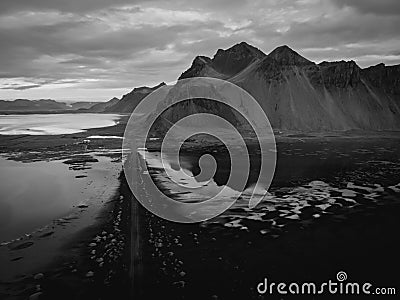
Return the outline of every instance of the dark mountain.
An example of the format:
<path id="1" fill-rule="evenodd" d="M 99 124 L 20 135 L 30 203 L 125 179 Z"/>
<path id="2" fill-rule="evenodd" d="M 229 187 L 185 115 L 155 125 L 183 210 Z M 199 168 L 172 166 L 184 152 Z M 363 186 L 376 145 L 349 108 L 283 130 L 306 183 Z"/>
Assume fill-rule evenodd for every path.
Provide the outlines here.
<path id="1" fill-rule="evenodd" d="M 388 66 L 384 66 L 386 65 L 382 63 L 375 66 L 371 66 L 360 71 L 362 74 L 374 87 L 382 89 L 386 93 L 397 96 L 397 99 L 399 99 L 400 91 L 400 65 Z"/>
<path id="2" fill-rule="evenodd" d="M 400 66 L 386 66 L 382 64 L 370 68 L 362 69 L 353 61 L 324 62 L 317 65 L 286 46 L 280 46 L 267 55 L 261 54 L 257 51 L 251 51 L 254 47 L 242 43 L 225 50 L 219 50 L 214 58 L 202 57 L 196 57 L 191 67 L 181 75 L 180 79 L 198 76 L 205 76 L 226 79 L 242 87 L 254 97 L 266 113 L 273 127 L 281 129 L 305 131 L 340 130 L 360 129 L 367 130 L 391 130 L 400 129 L 400 90 L 399 86 L 400 76 Z"/>
<path id="3" fill-rule="evenodd" d="M 311 131 L 348 130 L 354 129 L 371 130 L 400 130 L 400 65 L 388 66 L 381 64 L 362 69 L 353 61 L 341 61 L 314 63 L 285 45 L 275 49 L 267 55 L 258 49 L 242 41 L 226 50 L 219 49 L 213 57 L 199 56 L 195 58 L 189 69 L 182 73 L 179 79 L 195 77 L 213 77 L 227 80 L 238 85 L 250 93 L 264 110 L 274 128 L 286 130 Z M 143 98 L 166 83 L 162 83 L 154 87 L 139 87 L 134 89 L 119 100 L 114 98 L 107 102 L 93 105 L 89 109 L 81 106 L 78 111 L 118 113 L 131 113 Z M 32 101 L 20 99 L 13 101 L 0 101 L 0 111 L 57 111 L 72 110 L 74 106 L 52 100 L 40 100 Z M 203 112 L 205 109 L 222 113 L 230 118 L 235 115 L 208 102 L 196 101 L 176 105 L 166 114 L 168 119 L 186 115 L 191 112 Z M 146 108 L 149 112 L 155 108 Z"/>
<path id="4" fill-rule="evenodd" d="M 216 53 L 212 59 L 204 56 L 200 56 L 196 57 L 192 64 L 193 65 L 178 78 L 180 79 L 201 76 L 205 76 L 226 79 L 238 73 L 255 61 L 263 58 L 266 56 L 262 51 L 244 42 L 241 42 L 226 50 L 218 49 Z"/>
<path id="5" fill-rule="evenodd" d="M 286 45 L 285 45 L 278 47 L 271 52 L 268 56 L 273 59 L 279 64 L 285 66 L 283 65 L 292 66 L 298 66 L 313 65 L 314 63 L 303 57 L 293 50 Z"/>
<path id="6" fill-rule="evenodd" d="M 111 105 L 104 110 L 104 112 L 113 113 L 129 113 L 133 112 L 136 107 L 142 99 L 152 92 L 165 84 L 164 81 L 158 85 L 153 87 L 144 87 L 146 86 L 135 88 L 129 93 L 125 95 L 118 101 L 117 100 L 115 104 Z"/>

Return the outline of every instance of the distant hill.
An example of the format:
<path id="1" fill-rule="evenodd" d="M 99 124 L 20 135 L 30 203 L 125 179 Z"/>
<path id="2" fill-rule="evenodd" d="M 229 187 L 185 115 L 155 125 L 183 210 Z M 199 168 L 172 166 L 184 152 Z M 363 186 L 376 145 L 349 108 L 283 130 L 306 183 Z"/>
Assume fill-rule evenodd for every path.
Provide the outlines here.
<path id="1" fill-rule="evenodd" d="M 67 104 L 53 100 L 48 99 L 34 100 L 21 99 L 17 99 L 13 101 L 0 100 L 0 111 L 38 111 L 49 110 L 54 111 L 67 109 Z"/>
<path id="2" fill-rule="evenodd" d="M 115 97 L 110 100 L 106 102 L 100 102 L 95 104 L 88 108 L 90 111 L 91 112 L 103 112 L 108 108 L 118 103 L 119 99 Z"/>
<path id="3" fill-rule="evenodd" d="M 119 100 L 105 108 L 103 112 L 114 113 L 131 113 L 136 107 L 140 101 L 153 91 L 166 84 L 163 82 L 153 87 L 147 87 L 143 86 L 143 87 L 134 88 L 130 93 L 126 94 Z"/>
<path id="4" fill-rule="evenodd" d="M 75 102 L 68 104 L 67 105 L 73 110 L 83 109 L 87 109 L 93 107 L 95 105 L 101 104 L 104 102 L 88 102 L 83 101 L 79 102 Z"/>
<path id="5" fill-rule="evenodd" d="M 15 99 L 17 100 L 10 101 L 0 100 L 0 112 L 6 113 L 10 113 L 17 112 L 15 113 L 49 112 L 69 112 L 76 111 L 80 109 L 86 109 L 91 107 L 95 105 L 100 102 L 74 102 L 69 104 L 49 99 L 32 100 L 24 99 Z"/>

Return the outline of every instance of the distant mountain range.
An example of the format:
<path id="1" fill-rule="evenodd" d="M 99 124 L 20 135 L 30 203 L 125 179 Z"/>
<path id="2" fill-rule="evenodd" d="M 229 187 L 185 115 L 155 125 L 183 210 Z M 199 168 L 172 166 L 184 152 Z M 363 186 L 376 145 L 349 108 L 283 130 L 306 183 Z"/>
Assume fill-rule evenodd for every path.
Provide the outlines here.
<path id="1" fill-rule="evenodd" d="M 17 100 L 10 101 L 0 100 L 0 112 L 7 113 L 20 112 L 53 112 L 74 111 L 82 109 L 87 109 L 92 107 L 97 104 L 100 104 L 100 102 L 76 102 L 69 104 L 49 99 L 32 100 L 24 99 L 15 99 Z"/>
<path id="2" fill-rule="evenodd" d="M 187 70 L 182 73 L 179 79 L 195 77 L 212 77 L 227 80 L 243 88 L 255 98 L 267 115 L 273 127 L 277 129 L 308 131 L 361 129 L 366 130 L 400 130 L 400 65 L 388 66 L 381 64 L 362 69 L 353 61 L 344 61 L 324 62 L 317 64 L 305 58 L 287 46 L 280 46 L 267 55 L 260 50 L 242 41 L 226 50 L 219 49 L 213 57 L 197 56 Z M 120 99 L 114 98 L 107 102 L 94 104 L 90 107 L 79 107 L 80 112 L 131 113 L 142 99 L 165 83 L 161 83 L 154 87 L 137 87 Z M 52 100 L 41 100 L 33 103 L 35 107 L 48 107 L 54 110 L 63 110 L 63 106 Z M 190 113 L 187 107 L 175 105 L 173 116 L 182 115 Z M 23 100 L 15 100 L 14 108 L 23 106 Z M 190 106 L 193 112 L 200 110 L 195 104 Z M 0 102 L 0 111 L 4 102 Z"/>

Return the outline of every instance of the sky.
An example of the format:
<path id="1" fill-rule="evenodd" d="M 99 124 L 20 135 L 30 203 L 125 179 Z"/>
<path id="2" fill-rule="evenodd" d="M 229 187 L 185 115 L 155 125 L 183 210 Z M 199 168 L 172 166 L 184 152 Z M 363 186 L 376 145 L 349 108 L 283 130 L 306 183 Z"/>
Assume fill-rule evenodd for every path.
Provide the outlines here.
<path id="1" fill-rule="evenodd" d="M 152 86 L 162 82 L 174 82 L 189 66 L 196 55 L 204 55 L 212 57 L 219 48 L 225 49 L 237 43 L 244 41 L 268 53 L 278 46 L 286 44 L 307 58 L 316 62 L 327 60 L 355 60 L 362 68 L 382 62 L 388 65 L 400 64 L 400 0 L 186 0 L 0 0 L 0 99 L 10 100 L 18 98 L 35 99 L 45 98 L 74 101 L 106 101 L 113 97 L 119 97 L 138 86 Z"/>

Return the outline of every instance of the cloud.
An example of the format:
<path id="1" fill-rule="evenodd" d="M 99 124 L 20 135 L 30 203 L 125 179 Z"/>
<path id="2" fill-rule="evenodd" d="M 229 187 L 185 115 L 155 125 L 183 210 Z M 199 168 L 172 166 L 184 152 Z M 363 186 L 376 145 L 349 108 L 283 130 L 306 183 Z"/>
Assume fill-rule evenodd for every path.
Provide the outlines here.
<path id="1" fill-rule="evenodd" d="M 335 1 L 331 5 L 325 1 L 323 6 L 313 5 L 319 1 L 308 0 L 301 5 L 294 6 L 290 9 L 286 9 L 286 14 L 291 16 L 291 21 L 284 17 L 285 22 L 275 22 L 266 29 L 265 24 L 257 23 L 253 28 L 253 32 L 265 49 L 271 50 L 275 47 L 283 44 L 287 44 L 309 58 L 318 62 L 324 60 L 352 59 L 357 61 L 363 67 L 382 62 L 390 64 L 400 63 L 399 57 L 393 54 L 400 46 L 399 34 L 397 29 L 400 25 L 400 19 L 393 15 L 374 14 L 362 12 L 351 7 L 338 5 Z"/>
<path id="2" fill-rule="evenodd" d="M 35 11 L 39 10 L 52 10 L 72 12 L 88 12 L 101 9 L 107 8 L 118 5 L 128 5 L 136 2 L 135 1 L 127 0 L 111 0 L 113 1 L 105 0 L 67 0 L 69 1 L 61 0 L 34 0 L 36 1 L 28 0 L 2 0 L 0 3 L 0 12 L 5 13 L 19 11 L 27 11 L 31 10 Z"/>
<path id="3" fill-rule="evenodd" d="M 400 15 L 400 1 L 396 0 L 378 0 L 380 1 L 374 0 L 332 0 L 340 7 L 351 7 L 357 10 L 362 13 L 365 13 L 381 15 Z"/>
<path id="4" fill-rule="evenodd" d="M 42 86 L 37 84 L 33 84 L 31 85 L 15 86 L 1 87 L 0 89 L 7 90 L 25 90 L 39 87 Z"/>
<path id="5" fill-rule="evenodd" d="M 74 78 L 82 80 L 80 84 L 94 89 L 100 86 L 119 87 L 158 83 L 158 81 L 175 79 L 196 54 L 196 49 L 183 53 L 179 46 L 182 40 L 188 40 L 194 31 L 204 35 L 217 29 L 224 29 L 224 24 L 215 20 L 209 20 L 207 14 L 200 14 L 195 11 L 171 10 L 158 8 L 154 9 L 115 8 L 101 13 L 84 16 L 52 12 L 48 14 L 19 12 L 16 16 L 0 16 L 0 24 L 5 24 L 0 31 L 0 39 L 8 42 L 1 50 L 0 63 L 3 67 L 0 71 L 0 78 L 25 77 L 52 79 Z M 24 22 L 20 23 L 14 20 L 22 18 Z M 146 13 L 155 15 L 146 17 Z M 169 76 L 164 76 L 168 70 Z"/>
<path id="6" fill-rule="evenodd" d="M 400 19 L 393 17 L 387 17 L 383 18 L 375 15 L 364 15 L 354 14 L 350 12 L 342 12 L 334 15 L 325 15 L 306 22 L 293 22 L 290 27 L 285 33 L 283 37 L 286 41 L 293 41 L 302 46 L 317 46 L 321 45 L 325 46 L 345 45 L 349 43 L 354 43 L 366 41 L 384 42 L 398 37 L 398 30 L 400 23 Z"/>
<path id="7" fill-rule="evenodd" d="M 398 1 L 316 0 L 225 0 L 217 1 L 173 0 L 169 1 L 153 0 L 67 0 L 2 0 L 0 4 L 0 39 L 2 43 L 0 50 L 0 98 L 31 97 L 71 99 L 75 97 L 106 100 L 110 96 L 120 96 L 136 86 L 157 84 L 161 81 L 174 81 L 190 64 L 196 55 L 213 56 L 218 48 L 227 48 L 242 41 L 252 44 L 267 53 L 277 46 L 287 44 L 312 60 L 354 59 L 363 67 L 382 61 L 391 64 L 400 62 L 398 50 L 400 46 L 398 29 L 400 25 Z"/>

